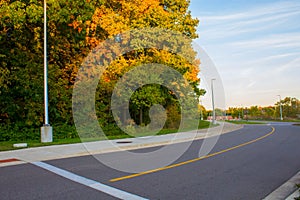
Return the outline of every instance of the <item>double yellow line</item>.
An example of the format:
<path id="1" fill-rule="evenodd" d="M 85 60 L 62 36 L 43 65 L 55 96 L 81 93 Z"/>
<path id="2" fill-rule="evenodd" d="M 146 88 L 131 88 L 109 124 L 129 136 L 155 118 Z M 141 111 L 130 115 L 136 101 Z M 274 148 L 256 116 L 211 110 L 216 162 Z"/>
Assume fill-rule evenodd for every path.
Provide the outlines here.
<path id="1" fill-rule="evenodd" d="M 236 146 L 222 150 L 223 151 L 220 151 L 197 158 L 182 162 L 170 165 L 160 168 L 158 168 L 151 170 L 143 172 L 130 175 L 112 179 L 111 178 L 110 182 L 115 182 L 133 178 L 136 177 L 144 175 L 161 171 L 177 167 L 191 163 L 205 159 L 211 157 L 228 152 L 229 151 L 240 148 L 247 145 L 254 143 L 267 137 L 271 135 L 275 132 L 275 128 L 274 127 L 270 127 L 272 128 L 272 131 L 269 133 L 263 136 L 258 138 Z"/>

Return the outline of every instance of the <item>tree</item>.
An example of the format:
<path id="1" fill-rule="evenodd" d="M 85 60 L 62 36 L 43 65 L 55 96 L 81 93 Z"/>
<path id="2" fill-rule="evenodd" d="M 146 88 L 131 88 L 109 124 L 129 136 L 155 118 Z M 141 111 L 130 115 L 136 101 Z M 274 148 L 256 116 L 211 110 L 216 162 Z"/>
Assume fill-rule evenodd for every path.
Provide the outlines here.
<path id="1" fill-rule="evenodd" d="M 111 95 L 115 85 L 124 74 L 138 65 L 149 63 L 160 63 L 171 67 L 181 73 L 192 87 L 197 97 L 204 92 L 198 88 L 200 81 L 198 75 L 200 61 L 195 59 L 196 55 L 191 46 L 191 41 L 197 37 L 196 30 L 198 19 L 193 19 L 188 9 L 189 1 L 183 0 L 97 0 L 93 1 L 85 0 L 47 0 L 48 24 L 48 42 L 50 123 L 58 123 L 73 124 L 72 109 L 72 93 L 78 70 L 85 57 L 100 43 L 110 38 L 117 38 L 118 34 L 138 28 L 162 28 L 179 32 L 188 37 L 187 41 L 178 41 L 167 38 L 172 47 L 180 48 L 184 55 L 176 55 L 167 48 L 163 49 L 150 48 L 128 53 L 112 60 L 114 52 L 107 52 L 106 59 L 111 62 L 99 83 L 96 96 L 97 115 L 101 124 L 105 126 L 114 122 L 110 109 Z M 13 125 L 19 123 L 19 130 L 26 126 L 38 128 L 43 122 L 43 12 L 43 3 L 38 0 L 0 0 L 0 123 Z M 165 88 L 151 85 L 138 90 L 132 98 L 132 112 L 143 109 L 142 115 L 148 112 L 149 105 L 162 102 L 158 95 L 163 94 L 165 109 L 170 105 L 177 105 L 175 96 L 168 93 Z M 153 95 L 140 102 L 146 91 L 150 91 Z M 143 116 L 141 121 L 148 120 Z"/>
<path id="2" fill-rule="evenodd" d="M 26 127 L 39 128 L 43 122 L 43 42 L 43 6 L 42 1 L 34 0 L 1 0 L 0 5 L 0 103 L 0 123 L 6 125 L 17 127 L 21 131 Z M 85 41 L 85 32 L 78 27 L 74 28 L 75 21 L 84 21 L 91 18 L 94 12 L 96 6 L 101 5 L 100 1 L 89 2 L 76 0 L 72 1 L 62 0 L 57 1 L 51 0 L 47 0 L 48 24 L 48 40 L 49 80 L 50 122 L 72 124 L 72 114 L 71 110 L 72 88 L 80 64 L 89 51 Z"/>
<path id="3" fill-rule="evenodd" d="M 285 97 L 281 102 L 278 102 L 274 105 L 277 107 L 279 107 L 281 103 L 283 113 L 283 117 L 286 118 L 297 118 L 297 114 L 299 114 L 300 113 L 299 104 L 299 100 L 296 98 L 289 97 Z M 280 116 L 279 109 L 277 109 L 276 114 L 278 116 Z"/>
<path id="4" fill-rule="evenodd" d="M 188 10 L 189 1 L 182 0 L 170 1 L 159 1 L 159 0 L 145 1 L 111 0 L 104 3 L 103 5 L 96 9 L 91 21 L 87 21 L 86 40 L 91 47 L 95 47 L 108 38 L 115 38 L 120 41 L 120 45 L 126 44 L 127 40 L 120 38 L 120 33 L 140 28 L 162 28 L 177 31 L 189 37 L 189 41 L 179 41 L 172 37 L 164 38 L 159 38 L 160 41 L 166 41 L 172 44 L 168 45 L 175 48 L 181 48 L 185 56 L 181 56 L 173 53 L 167 48 L 158 49 L 152 48 L 144 49 L 142 48 L 136 51 L 127 53 L 126 55 L 118 56 L 116 60 L 113 55 L 119 55 L 114 49 L 102 49 L 107 52 L 104 59 L 110 63 L 101 81 L 101 87 L 113 89 L 115 85 L 124 74 L 137 66 L 149 63 L 160 63 L 171 67 L 180 72 L 188 81 L 193 88 L 197 97 L 205 92 L 198 88 L 200 79 L 197 77 L 199 70 L 200 61 L 195 59 L 196 55 L 191 46 L 191 40 L 197 37 L 196 31 L 196 27 L 198 23 L 198 19 L 192 19 L 190 12 Z M 161 87 L 152 85 L 151 87 L 144 87 L 137 90 L 131 99 L 131 112 L 139 112 L 139 117 L 134 117 L 136 122 L 141 125 L 143 121 L 147 121 L 147 117 L 143 113 L 147 113 L 152 104 L 163 102 L 157 95 L 160 94 L 164 96 L 164 107 L 167 108 L 176 101 L 175 95 L 167 95 L 168 91 Z M 110 97 L 109 92 L 105 95 L 101 92 L 98 97 L 98 102 L 107 102 L 107 106 L 110 101 Z M 153 40 L 150 31 L 148 37 L 144 39 L 151 45 L 151 41 L 156 44 L 157 40 Z M 146 96 L 147 89 L 153 91 L 152 95 Z M 98 112 L 99 116 L 103 112 L 107 113 L 108 109 Z M 101 107 L 98 103 L 96 107 Z M 137 116 L 136 113 L 131 116 Z M 192 59 L 192 62 L 187 61 Z"/>
<path id="5" fill-rule="evenodd" d="M 208 114 L 208 112 L 204 106 L 199 104 L 198 106 L 198 110 L 200 117 L 200 119 L 207 120 Z"/>
<path id="6" fill-rule="evenodd" d="M 241 117 L 242 114 L 241 109 L 232 107 L 229 107 L 229 108 L 227 112 L 228 115 L 232 116 L 232 118 L 237 118 Z"/>

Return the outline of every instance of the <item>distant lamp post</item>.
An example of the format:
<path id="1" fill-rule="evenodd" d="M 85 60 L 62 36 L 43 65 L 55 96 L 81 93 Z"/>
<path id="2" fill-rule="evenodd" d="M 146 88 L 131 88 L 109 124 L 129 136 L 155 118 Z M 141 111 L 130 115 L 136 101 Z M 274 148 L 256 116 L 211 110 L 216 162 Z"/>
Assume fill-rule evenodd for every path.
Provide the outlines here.
<path id="1" fill-rule="evenodd" d="M 41 142 L 44 143 L 52 142 L 53 141 L 53 137 L 52 128 L 49 123 L 48 103 L 48 70 L 47 51 L 47 5 L 46 0 L 44 0 L 44 112 L 45 116 L 44 120 L 44 124 L 41 128 Z"/>
<path id="2" fill-rule="evenodd" d="M 216 124 L 216 116 L 215 109 L 214 94 L 214 88 L 213 81 L 217 80 L 215 79 L 211 79 L 211 85 L 212 99 L 212 106 L 213 110 L 212 123 L 215 124 Z"/>
<path id="3" fill-rule="evenodd" d="M 282 107 L 281 99 L 281 95 L 276 95 L 279 97 L 279 101 L 280 113 L 280 119 L 282 122 L 283 118 Z"/>

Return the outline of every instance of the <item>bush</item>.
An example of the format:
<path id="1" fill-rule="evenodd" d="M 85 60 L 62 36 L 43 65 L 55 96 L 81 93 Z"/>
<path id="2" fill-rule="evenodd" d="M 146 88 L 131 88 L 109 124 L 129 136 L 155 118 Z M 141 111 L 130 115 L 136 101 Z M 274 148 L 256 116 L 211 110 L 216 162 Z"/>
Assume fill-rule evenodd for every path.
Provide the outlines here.
<path id="1" fill-rule="evenodd" d="M 40 127 L 29 127 L 23 124 L 19 124 L 17 123 L 13 125 L 0 124 L 0 141 L 39 141 L 41 132 L 40 131 Z M 77 135 L 76 129 L 74 125 L 60 124 L 56 124 L 54 125 L 53 126 L 53 138 L 56 139 L 77 138 L 78 138 L 78 133 Z"/>
<path id="2" fill-rule="evenodd" d="M 30 127 L 24 126 L 21 124 L 16 123 L 14 126 L 10 125 L 0 125 L 0 141 L 21 141 L 32 140 L 36 140 L 40 138 L 40 131 L 34 128 Z"/>

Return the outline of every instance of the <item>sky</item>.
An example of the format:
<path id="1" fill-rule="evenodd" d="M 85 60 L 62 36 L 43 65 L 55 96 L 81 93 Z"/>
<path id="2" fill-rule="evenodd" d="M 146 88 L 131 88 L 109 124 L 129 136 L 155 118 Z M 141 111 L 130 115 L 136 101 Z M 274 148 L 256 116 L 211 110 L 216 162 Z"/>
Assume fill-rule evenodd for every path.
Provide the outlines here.
<path id="1" fill-rule="evenodd" d="M 300 99 L 300 1 L 298 0 L 232 0 L 191 0 L 190 8 L 192 15 L 200 20 L 197 30 L 199 37 L 195 41 L 208 55 L 215 65 L 220 76 L 224 89 L 225 94 L 226 108 L 231 107 L 247 107 L 256 105 L 263 106 L 274 105 L 279 99 L 279 94 L 283 98 L 288 96 Z M 204 107 L 211 108 L 211 100 L 210 85 L 202 82 L 201 87 L 206 89 L 209 92 L 203 98 Z"/>

